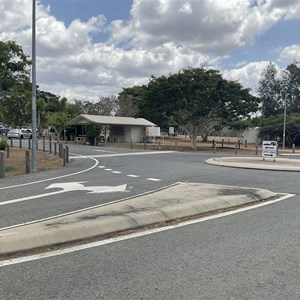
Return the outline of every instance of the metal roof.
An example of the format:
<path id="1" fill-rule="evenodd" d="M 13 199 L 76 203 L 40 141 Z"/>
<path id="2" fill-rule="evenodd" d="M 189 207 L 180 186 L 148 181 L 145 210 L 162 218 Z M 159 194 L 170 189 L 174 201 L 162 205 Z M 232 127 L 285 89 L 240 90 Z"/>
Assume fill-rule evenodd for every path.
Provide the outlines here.
<path id="1" fill-rule="evenodd" d="M 94 123 L 105 125 L 123 125 L 140 126 L 144 126 L 148 127 L 155 126 L 155 124 L 143 118 L 118 117 L 108 116 L 93 115 L 81 114 L 76 117 L 69 122 L 70 125 L 85 125 L 91 122 Z"/>

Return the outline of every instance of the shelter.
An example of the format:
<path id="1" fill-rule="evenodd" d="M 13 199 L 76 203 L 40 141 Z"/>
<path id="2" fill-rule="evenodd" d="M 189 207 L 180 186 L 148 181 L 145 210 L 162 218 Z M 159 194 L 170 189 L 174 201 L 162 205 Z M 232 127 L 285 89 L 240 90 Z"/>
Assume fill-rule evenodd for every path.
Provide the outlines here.
<path id="1" fill-rule="evenodd" d="M 112 116 L 89 115 L 85 114 L 80 114 L 69 122 L 69 125 L 75 125 L 75 141 L 81 141 L 84 139 L 85 125 L 92 123 L 98 124 L 104 126 L 104 138 L 107 139 L 107 132 L 109 132 L 109 140 L 117 142 L 142 142 L 143 138 L 146 134 L 146 128 L 149 127 L 155 126 L 155 124 L 143 118 L 120 117 Z"/>

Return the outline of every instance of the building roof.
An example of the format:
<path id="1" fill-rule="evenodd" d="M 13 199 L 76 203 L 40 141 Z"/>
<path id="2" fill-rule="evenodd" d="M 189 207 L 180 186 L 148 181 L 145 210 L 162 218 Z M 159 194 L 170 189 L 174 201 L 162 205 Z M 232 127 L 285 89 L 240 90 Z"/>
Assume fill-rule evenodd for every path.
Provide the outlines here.
<path id="1" fill-rule="evenodd" d="M 123 125 L 140 126 L 144 126 L 148 127 L 155 126 L 155 124 L 143 118 L 118 117 L 94 115 L 80 114 L 69 122 L 69 125 L 85 125 L 91 122 L 94 123 L 105 125 Z"/>

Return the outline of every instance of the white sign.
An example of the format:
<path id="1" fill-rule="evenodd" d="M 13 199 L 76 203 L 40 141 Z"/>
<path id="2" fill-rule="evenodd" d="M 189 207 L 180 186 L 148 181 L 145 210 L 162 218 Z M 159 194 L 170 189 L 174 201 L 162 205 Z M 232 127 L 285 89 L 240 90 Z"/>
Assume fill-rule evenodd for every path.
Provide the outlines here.
<path id="1" fill-rule="evenodd" d="M 264 160 L 266 157 L 275 159 L 277 155 L 277 149 L 278 145 L 277 141 L 263 141 L 262 144 L 262 156 Z"/>
<path id="2" fill-rule="evenodd" d="M 174 127 L 169 127 L 169 135 L 174 135 Z"/>

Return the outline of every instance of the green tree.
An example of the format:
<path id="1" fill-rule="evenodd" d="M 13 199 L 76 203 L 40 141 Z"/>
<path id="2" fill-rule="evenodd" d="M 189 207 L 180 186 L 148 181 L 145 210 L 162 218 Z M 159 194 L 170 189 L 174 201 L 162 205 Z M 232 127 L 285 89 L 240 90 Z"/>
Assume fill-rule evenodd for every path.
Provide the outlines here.
<path id="1" fill-rule="evenodd" d="M 90 123 L 86 125 L 86 138 L 90 145 L 95 145 L 95 142 L 98 143 L 100 139 L 100 134 L 102 130 L 102 126 L 98 124 L 94 123 Z"/>
<path id="2" fill-rule="evenodd" d="M 261 108 L 262 112 L 262 116 L 267 118 L 271 116 L 282 112 L 282 107 L 281 100 L 282 102 L 281 87 L 281 80 L 280 82 L 278 71 L 276 67 L 273 63 L 269 63 L 269 64 L 264 70 L 261 77 L 257 90 L 260 97 L 262 101 L 262 106 Z"/>
<path id="3" fill-rule="evenodd" d="M 125 90 L 128 94 L 135 95 L 139 108 L 139 115 L 148 119 L 162 127 L 169 125 L 173 125 L 179 127 L 185 131 L 190 137 L 193 149 L 196 149 L 196 139 L 200 135 L 205 142 L 211 130 L 215 128 L 219 128 L 250 114 L 258 110 L 259 99 L 251 95 L 248 89 L 243 88 L 239 83 L 223 79 L 219 71 L 215 70 L 200 68 L 188 68 L 177 73 L 156 78 L 152 76 L 148 85 Z"/>
<path id="4" fill-rule="evenodd" d="M 85 114 L 94 115 L 98 115 L 107 116 L 116 115 L 119 109 L 118 104 L 119 102 L 117 97 L 113 95 L 109 97 L 101 97 L 98 102 L 94 103 L 86 100 L 83 104 L 83 109 Z"/>
<path id="5" fill-rule="evenodd" d="M 0 105 L 2 117 L 4 122 L 17 126 L 29 121 L 29 117 L 26 114 L 26 104 L 31 96 L 31 87 L 29 75 L 30 71 L 30 61 L 27 54 L 24 53 L 21 47 L 11 40 L 6 42 L 0 41 Z"/>
<path id="6" fill-rule="evenodd" d="M 73 118 L 79 115 L 84 113 L 83 103 L 79 100 L 74 100 L 74 103 L 67 103 L 66 106 L 66 112 L 70 114 L 72 117 Z"/>
<path id="7" fill-rule="evenodd" d="M 60 137 L 63 130 L 67 129 L 69 121 L 72 119 L 71 115 L 65 112 L 52 112 L 48 114 L 48 125 L 54 128 L 55 132 L 56 132 L 58 141 L 60 140 Z"/>

